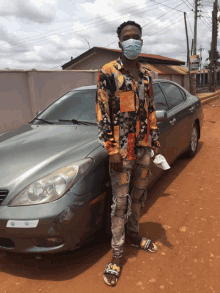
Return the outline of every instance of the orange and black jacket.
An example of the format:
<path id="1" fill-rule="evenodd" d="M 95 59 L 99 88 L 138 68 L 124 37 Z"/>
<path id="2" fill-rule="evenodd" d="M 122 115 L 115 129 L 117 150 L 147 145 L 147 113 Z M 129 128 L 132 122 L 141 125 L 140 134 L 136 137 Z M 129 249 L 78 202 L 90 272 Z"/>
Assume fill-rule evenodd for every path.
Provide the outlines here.
<path id="1" fill-rule="evenodd" d="M 99 143 L 105 148 L 109 155 L 120 153 L 123 159 L 128 160 L 132 160 L 136 159 L 135 150 L 136 146 L 150 146 L 160 147 L 159 138 L 159 133 L 157 125 L 156 112 L 152 86 L 152 78 L 150 72 L 141 64 L 137 62 L 138 72 L 138 80 L 136 83 L 133 77 L 123 66 L 121 59 L 120 58 L 103 66 L 99 72 L 98 81 L 98 85 L 96 95 L 96 111 L 99 135 Z"/>

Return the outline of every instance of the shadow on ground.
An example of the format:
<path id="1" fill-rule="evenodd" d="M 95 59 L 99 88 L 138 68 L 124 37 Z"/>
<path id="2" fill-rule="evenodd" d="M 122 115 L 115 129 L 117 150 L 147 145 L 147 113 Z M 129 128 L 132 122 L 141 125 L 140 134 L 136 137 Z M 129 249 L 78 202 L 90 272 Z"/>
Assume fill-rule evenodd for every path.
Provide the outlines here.
<path id="1" fill-rule="evenodd" d="M 76 277 L 88 269 L 101 259 L 104 255 L 110 251 L 110 237 L 101 233 L 94 238 L 95 239 L 74 251 L 61 254 L 49 255 L 43 256 L 42 260 L 36 260 L 34 255 L 19 254 L 5 255 L 0 258 L 0 270 L 8 274 L 31 279 L 44 280 L 67 280 Z M 170 196 L 165 191 L 177 176 L 182 172 L 192 159 L 188 159 L 185 154 L 184 154 L 175 161 L 170 170 L 165 172 L 160 178 L 150 189 L 148 193 L 148 199 L 146 204 L 142 211 L 142 215 L 146 213 L 159 197 L 164 196 Z M 172 245 L 167 238 L 165 228 L 160 223 L 148 222 L 140 225 L 141 230 L 147 231 L 149 236 L 151 236 L 153 241 L 159 241 L 164 245 L 172 249 Z M 138 250 L 129 246 L 125 246 L 125 249 L 123 259 L 125 264 L 127 259 L 138 254 Z M 200 142 L 198 148 L 198 153 L 201 151 L 203 142 Z"/>

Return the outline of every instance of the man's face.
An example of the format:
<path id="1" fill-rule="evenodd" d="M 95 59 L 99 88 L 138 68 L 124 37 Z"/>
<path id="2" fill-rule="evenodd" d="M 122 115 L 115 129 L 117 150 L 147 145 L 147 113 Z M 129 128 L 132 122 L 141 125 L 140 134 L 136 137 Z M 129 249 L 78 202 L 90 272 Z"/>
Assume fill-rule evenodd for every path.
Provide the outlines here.
<path id="1" fill-rule="evenodd" d="M 143 40 L 141 39 L 141 35 L 140 31 L 136 26 L 132 25 L 126 25 L 122 30 L 121 32 L 119 46 L 122 50 L 123 49 L 121 43 L 129 39 L 141 40 L 143 45 Z"/>

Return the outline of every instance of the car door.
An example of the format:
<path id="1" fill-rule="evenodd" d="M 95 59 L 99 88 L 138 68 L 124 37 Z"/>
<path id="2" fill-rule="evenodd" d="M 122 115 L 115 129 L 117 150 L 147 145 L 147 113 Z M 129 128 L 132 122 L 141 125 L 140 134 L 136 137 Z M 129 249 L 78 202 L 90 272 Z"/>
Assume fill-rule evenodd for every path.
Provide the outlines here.
<path id="1" fill-rule="evenodd" d="M 166 97 L 168 102 L 169 108 L 168 113 L 167 111 L 168 120 L 172 127 L 167 137 L 167 141 L 166 145 L 167 155 L 168 161 L 171 162 L 177 157 L 186 146 L 189 142 L 188 139 L 189 137 L 188 132 L 191 131 L 191 119 L 189 119 L 189 113 L 187 109 L 188 105 L 187 100 L 185 95 L 185 98 L 180 88 L 175 84 L 171 82 L 161 82 L 160 85 Z"/>
<path id="2" fill-rule="evenodd" d="M 168 105 L 167 101 L 158 83 L 154 83 L 153 86 L 153 91 L 155 103 L 156 110 L 163 110 L 168 111 L 169 108 Z M 165 158 L 166 156 L 166 137 L 168 132 L 171 127 L 171 125 L 168 120 L 166 121 L 157 123 L 160 134 L 160 138 L 159 139 L 161 146 L 161 153 Z M 155 166 L 156 165 L 152 163 L 151 166 L 152 179 L 151 179 L 153 182 L 158 175 L 163 172 L 163 170 Z"/>
<path id="3" fill-rule="evenodd" d="M 180 139 L 178 147 L 178 152 L 180 153 L 189 146 L 191 137 L 191 133 L 192 129 L 195 119 L 195 110 L 196 108 L 189 98 L 190 94 L 185 90 L 179 87 L 179 89 L 181 93 L 183 96 L 185 102 L 184 103 L 180 105 L 180 107 L 179 111 L 180 111 L 179 115 L 181 115 L 183 120 L 181 131 Z"/>

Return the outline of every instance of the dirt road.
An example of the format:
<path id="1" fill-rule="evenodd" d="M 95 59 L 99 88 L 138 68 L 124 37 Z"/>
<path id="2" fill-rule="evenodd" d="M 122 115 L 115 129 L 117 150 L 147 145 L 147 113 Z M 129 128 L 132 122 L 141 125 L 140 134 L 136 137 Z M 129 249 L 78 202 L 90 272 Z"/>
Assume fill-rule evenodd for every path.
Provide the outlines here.
<path id="1" fill-rule="evenodd" d="M 115 288 L 111 288 L 103 283 L 102 274 L 106 264 L 111 258 L 110 243 L 101 244 L 96 240 L 77 251 L 65 255 L 53 256 L 48 256 L 39 261 L 32 257 L 23 255 L 11 256 L 0 255 L 0 293 L 32 293 L 36 292 L 49 293 L 65 293 L 69 292 L 80 293 L 126 292 L 173 293 L 184 293 L 189 292 L 210 293 L 220 293 L 220 279 L 219 274 L 220 266 L 220 160 L 220 100 L 204 106 L 205 119 L 197 156 L 193 159 L 188 159 L 183 156 L 176 161 L 172 167 L 158 182 L 150 191 L 148 201 L 143 210 L 140 227 L 141 233 L 150 236 L 158 245 L 158 253 L 152 254 L 125 246 L 123 271 L 118 284 Z"/>

